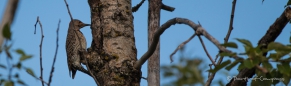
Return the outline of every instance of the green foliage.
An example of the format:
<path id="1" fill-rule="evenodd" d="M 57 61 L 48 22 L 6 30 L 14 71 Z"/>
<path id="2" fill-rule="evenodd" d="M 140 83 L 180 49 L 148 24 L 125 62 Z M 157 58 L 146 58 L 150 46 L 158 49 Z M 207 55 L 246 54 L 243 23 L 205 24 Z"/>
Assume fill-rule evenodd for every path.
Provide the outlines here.
<path id="1" fill-rule="evenodd" d="M 24 69 L 29 69 L 22 65 L 22 62 L 32 57 L 32 55 L 27 55 L 23 50 L 19 49 L 13 51 L 11 48 L 13 43 L 10 42 L 11 38 L 11 34 L 12 34 L 10 29 L 10 25 L 9 24 L 5 24 L 5 27 L 4 25 L 2 33 L 5 40 L 3 41 L 5 42 L 3 46 L 0 47 L 0 53 L 4 52 L 5 56 L 6 54 L 7 64 L 0 63 L 0 68 L 6 70 L 7 73 L 8 71 L 8 75 L 4 75 L 4 71 L 0 72 L 0 86 L 15 86 L 15 84 L 18 84 L 24 86 L 27 84 L 21 80 L 18 71 L 12 73 L 12 70 L 19 69 L 17 70 Z M 15 57 L 11 55 L 18 54 L 20 55 L 19 60 L 15 63 L 12 62 L 16 62 L 12 59 Z"/>
<path id="2" fill-rule="evenodd" d="M 164 86 L 181 86 L 186 85 L 203 84 L 204 86 L 204 79 L 202 75 L 202 71 L 197 67 L 201 64 L 202 60 L 196 59 L 191 59 L 181 58 L 181 63 L 183 63 L 179 65 L 163 66 L 161 67 L 164 77 L 173 77 L 177 78 L 177 80 L 170 83 Z M 182 65 L 183 64 L 185 65 Z"/>
<path id="3" fill-rule="evenodd" d="M 283 7 L 286 7 L 291 5 L 291 0 L 288 0 L 287 4 Z"/>
<path id="4" fill-rule="evenodd" d="M 240 58 L 233 61 L 229 60 L 224 61 L 219 65 L 214 66 L 214 68 L 208 71 L 212 73 L 217 72 L 223 68 L 229 71 L 233 68 L 238 65 L 238 70 L 240 70 L 246 68 L 250 69 L 251 68 L 256 68 L 256 76 L 251 78 L 254 80 L 251 80 L 251 85 L 257 86 L 265 86 L 276 85 L 280 82 L 286 84 L 284 85 L 288 85 L 290 81 L 291 75 L 291 68 L 290 64 L 291 60 L 291 44 L 287 45 L 282 44 L 277 42 L 272 42 L 267 45 L 265 45 L 253 46 L 251 42 L 248 40 L 244 39 L 236 39 L 239 43 L 243 44 L 245 51 L 239 54 L 231 52 L 223 52 L 219 53 L 219 56 L 228 57 L 236 57 Z M 185 65 L 181 65 L 162 66 L 162 70 L 166 71 L 163 73 L 165 77 L 178 77 L 177 80 L 169 84 L 169 86 L 173 85 L 177 86 L 190 85 L 194 85 L 198 83 L 204 85 L 203 77 L 201 75 L 201 68 L 199 71 L 198 66 L 201 65 L 201 61 L 200 61 L 196 59 L 188 59 L 182 58 L 181 62 Z M 236 49 L 237 48 L 238 48 L 237 44 L 233 42 L 228 42 L 230 43 L 221 44 L 222 46 Z M 265 55 L 269 51 L 269 55 L 265 56 Z M 290 39 L 291 41 L 291 36 Z"/>
<path id="5" fill-rule="evenodd" d="M 225 67 L 232 62 L 229 60 L 223 62 L 219 65 L 215 66 L 215 67 L 212 71 L 212 68 L 209 72 L 215 73 L 216 72 L 221 69 Z"/>
<path id="6" fill-rule="evenodd" d="M 11 40 L 11 33 L 12 35 L 10 28 L 10 24 L 6 23 L 3 28 L 2 34 L 4 35 L 2 36 L 8 40 Z"/>
<path id="7" fill-rule="evenodd" d="M 233 42 L 229 42 L 227 43 L 221 44 L 222 46 L 227 47 L 234 48 L 238 48 L 237 44 Z"/>
<path id="8" fill-rule="evenodd" d="M 162 73 L 164 77 L 168 78 L 172 78 L 176 79 L 168 83 L 161 86 L 192 86 L 201 85 L 205 85 L 205 79 L 202 73 L 206 70 L 204 66 L 210 64 L 203 62 L 203 60 L 195 58 L 189 58 L 189 56 L 183 56 L 188 54 L 184 54 L 185 51 L 184 50 L 185 47 L 182 47 L 180 51 L 181 55 L 180 57 L 179 55 L 179 62 L 178 64 L 174 64 L 170 65 L 161 66 L 161 73 Z M 224 80 L 218 80 L 216 81 L 211 81 L 214 83 L 220 84 L 220 86 L 223 86 L 224 83 L 222 81 Z M 221 65 L 227 64 L 229 63 L 227 62 Z"/>
<path id="9" fill-rule="evenodd" d="M 251 83 L 251 85 L 258 86 L 264 86 L 275 85 L 281 82 L 287 85 L 289 84 L 291 76 L 291 68 L 290 64 L 291 60 L 291 53 L 290 55 L 291 50 L 291 46 L 290 44 L 286 45 L 276 42 L 272 42 L 267 45 L 260 45 L 256 47 L 252 46 L 251 42 L 245 39 L 235 39 L 239 42 L 242 43 L 245 49 L 245 51 L 241 53 L 244 53 L 239 55 L 236 53 L 230 53 L 222 52 L 218 55 L 228 57 L 235 57 L 233 56 L 240 57 L 246 57 L 248 58 L 238 59 L 232 62 L 229 60 L 222 62 L 221 65 L 217 65 L 213 70 L 210 70 L 210 72 L 216 72 L 225 67 L 226 70 L 231 70 L 234 66 L 239 65 L 237 70 L 240 70 L 246 68 L 250 69 L 251 68 L 257 68 L 256 71 L 256 77 L 253 77 L 253 79 Z M 234 42 L 230 42 L 232 43 L 220 44 L 226 47 L 238 48 L 237 47 L 237 43 L 236 45 Z M 269 56 L 264 56 L 265 52 L 266 53 L 269 52 Z M 272 64 L 276 64 L 277 66 L 275 67 L 274 68 Z M 291 44 L 291 36 L 289 39 Z M 287 58 L 285 57 L 288 56 Z"/>

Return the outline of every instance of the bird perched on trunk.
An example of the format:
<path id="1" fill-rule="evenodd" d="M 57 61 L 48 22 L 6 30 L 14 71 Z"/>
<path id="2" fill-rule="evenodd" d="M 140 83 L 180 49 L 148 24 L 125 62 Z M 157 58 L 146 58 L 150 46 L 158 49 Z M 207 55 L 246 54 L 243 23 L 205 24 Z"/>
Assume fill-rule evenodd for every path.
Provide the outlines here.
<path id="1" fill-rule="evenodd" d="M 69 74 L 71 77 L 71 71 L 72 73 L 72 78 L 74 79 L 77 70 L 78 70 L 89 75 L 90 75 L 88 71 L 82 67 L 81 62 L 81 56 L 79 52 L 79 50 L 86 50 L 87 45 L 86 40 L 84 36 L 80 30 L 82 28 L 86 26 L 90 26 L 90 24 L 85 24 L 79 20 L 75 19 L 71 21 L 70 21 L 69 25 L 68 32 L 66 40 L 66 44 L 67 62 L 69 70 Z"/>

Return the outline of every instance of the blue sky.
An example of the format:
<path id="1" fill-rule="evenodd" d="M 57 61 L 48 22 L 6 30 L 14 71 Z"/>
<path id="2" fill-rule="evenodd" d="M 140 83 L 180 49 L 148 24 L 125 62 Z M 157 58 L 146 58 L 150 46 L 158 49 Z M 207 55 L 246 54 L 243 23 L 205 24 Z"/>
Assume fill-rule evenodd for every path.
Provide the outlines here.
<path id="1" fill-rule="evenodd" d="M 37 34 L 33 34 L 34 30 L 34 26 L 37 16 L 39 16 L 44 30 L 43 56 L 44 78 L 47 82 L 55 50 L 56 30 L 59 19 L 61 18 L 59 42 L 59 50 L 55 67 L 55 71 L 53 77 L 52 86 L 80 86 L 85 83 L 88 86 L 94 86 L 95 84 L 94 80 L 90 77 L 80 72 L 77 72 L 75 79 L 71 79 L 68 73 L 69 73 L 66 61 L 65 42 L 68 26 L 70 19 L 65 4 L 63 0 L 47 0 L 43 1 L 37 0 L 20 0 L 18 10 L 11 29 L 13 34 L 12 37 L 14 43 L 12 49 L 22 48 L 27 54 L 33 54 L 33 58 L 24 62 L 24 66 L 32 68 L 36 75 L 40 75 L 39 62 L 40 27 L 37 27 Z M 161 24 L 165 23 L 166 21 L 175 17 L 181 17 L 190 19 L 196 23 L 199 21 L 206 30 L 214 37 L 222 43 L 229 27 L 230 13 L 231 12 L 232 0 L 185 0 L 181 1 L 173 0 L 164 0 L 163 3 L 176 8 L 174 12 L 161 11 Z M 235 41 L 234 38 L 242 38 L 250 40 L 255 46 L 258 41 L 266 32 L 269 27 L 282 13 L 287 0 L 265 0 L 264 4 L 261 0 L 237 0 L 234 23 L 234 28 L 229 41 Z M 176 24 L 164 32 L 160 39 L 161 41 L 161 65 L 167 65 L 171 64 L 170 62 L 169 56 L 179 44 L 189 38 L 194 32 L 191 28 L 186 25 L 178 25 Z M 138 59 L 147 51 L 147 16 L 148 2 L 146 1 L 138 12 L 133 13 L 134 17 L 134 24 L 136 44 L 138 51 Z M 85 23 L 90 23 L 90 10 L 87 1 L 67 0 L 73 17 L 82 21 Z M 204 59 L 206 64 L 211 63 L 207 58 L 201 45 L 197 38 L 195 38 L 190 42 L 188 43 L 186 52 L 190 52 L 192 56 Z M 22 79 L 30 86 L 40 86 L 41 82 L 35 79 L 26 73 L 25 70 L 20 70 Z M 276 40 L 277 41 L 285 44 L 289 43 L 290 31 L 291 27 L 289 23 Z M 214 57 L 218 51 L 215 46 L 204 38 L 204 41 L 208 49 L 211 56 Z M 92 38 L 90 28 L 86 27 L 81 30 L 87 39 L 87 45 L 91 45 Z M 8 0 L 1 0 L 0 5 L 1 19 Z M 142 68 L 143 77 L 147 77 L 147 62 Z M 215 80 L 223 79 L 227 83 L 226 76 L 217 76 Z M 172 64 L 178 62 L 179 53 L 173 56 L 175 61 Z M 5 58 L 1 54 L 0 63 L 6 63 Z M 147 82 L 145 80 L 141 80 L 141 86 L 147 86 Z M 162 76 L 161 83 L 165 83 L 169 82 L 169 79 L 164 79 Z M 228 74 L 232 75 L 236 75 L 237 73 L 235 69 Z M 141 0 L 132 0 L 132 4 L 135 5 Z M 243 47 L 240 45 L 237 52 L 243 52 Z M 13 54 L 14 58 L 19 57 Z M 204 77 L 208 74 L 205 72 Z M 1 68 L 0 71 L 4 71 Z"/>

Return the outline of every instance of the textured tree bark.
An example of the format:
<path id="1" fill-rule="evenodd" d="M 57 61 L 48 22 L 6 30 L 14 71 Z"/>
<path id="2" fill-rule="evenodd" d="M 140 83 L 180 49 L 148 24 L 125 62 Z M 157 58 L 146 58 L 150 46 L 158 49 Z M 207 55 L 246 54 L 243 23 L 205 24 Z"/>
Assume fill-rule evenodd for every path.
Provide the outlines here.
<path id="1" fill-rule="evenodd" d="M 92 47 L 87 50 L 90 55 L 87 59 L 88 59 L 88 65 L 91 71 L 98 81 L 99 85 L 104 86 L 140 86 L 141 73 L 140 69 L 134 69 L 133 64 L 137 59 L 137 51 L 135 45 L 134 31 L 133 24 L 133 18 L 131 10 L 131 0 L 87 0 L 90 7 L 91 13 L 91 25 L 93 40 L 91 46 Z"/>
<path id="2" fill-rule="evenodd" d="M 258 45 L 265 44 L 267 45 L 268 44 L 271 42 L 275 41 L 275 39 L 279 36 L 281 32 L 289 21 L 290 21 L 291 17 L 291 8 L 289 7 L 287 7 L 283 12 L 279 18 L 277 18 L 277 19 L 269 28 L 266 34 L 262 37 L 258 43 Z M 253 68 L 249 69 L 245 68 L 245 69 L 240 70 L 239 74 L 235 77 L 239 78 L 243 78 L 247 77 L 249 78 L 253 77 L 253 76 L 255 73 L 256 68 Z M 247 82 L 249 81 L 241 80 L 236 80 L 232 79 L 227 85 L 228 86 L 247 86 Z M 266 48 L 266 46 L 263 46 L 263 48 Z M 267 54 L 266 52 L 265 55 Z"/>
<path id="3" fill-rule="evenodd" d="M 160 26 L 160 16 L 161 4 L 162 6 L 161 0 L 149 0 L 148 18 L 148 46 L 149 48 L 153 40 L 154 34 L 156 31 Z M 147 80 L 148 82 L 148 86 L 160 86 L 160 43 L 158 42 L 156 49 L 152 56 L 148 59 L 148 76 Z"/>

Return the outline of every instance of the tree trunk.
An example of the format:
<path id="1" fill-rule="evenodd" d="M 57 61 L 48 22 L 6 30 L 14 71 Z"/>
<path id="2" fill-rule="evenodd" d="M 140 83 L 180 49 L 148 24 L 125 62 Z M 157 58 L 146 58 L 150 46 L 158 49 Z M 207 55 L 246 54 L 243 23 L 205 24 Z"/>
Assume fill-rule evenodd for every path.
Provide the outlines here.
<path id="1" fill-rule="evenodd" d="M 148 18 L 148 47 L 149 45 L 149 48 L 152 43 L 154 34 L 159 27 L 160 25 L 160 14 L 161 4 L 161 0 L 149 0 Z M 160 86 L 160 43 L 158 43 L 155 51 L 151 57 L 149 58 L 148 63 L 148 77 L 147 82 L 148 80 L 148 86 Z"/>
<path id="2" fill-rule="evenodd" d="M 2 32 L 5 25 L 8 24 L 10 27 L 12 23 L 16 12 L 17 10 L 18 5 L 19 1 L 20 0 L 8 0 L 7 3 L 5 11 L 3 14 L 1 23 L 0 28 L 0 35 L 1 33 L 0 38 L 0 45 L 4 44 L 3 43 L 4 38 Z"/>
<path id="3" fill-rule="evenodd" d="M 133 24 L 133 18 L 131 10 L 131 0 L 87 0 L 90 7 L 91 13 L 91 25 L 93 40 L 91 46 L 92 47 L 87 50 L 90 55 L 88 59 L 88 64 L 90 71 L 97 80 L 100 86 L 140 86 L 141 73 L 140 69 L 134 69 L 133 66 L 134 63 L 137 59 L 137 51 L 135 45 L 134 31 Z"/>

